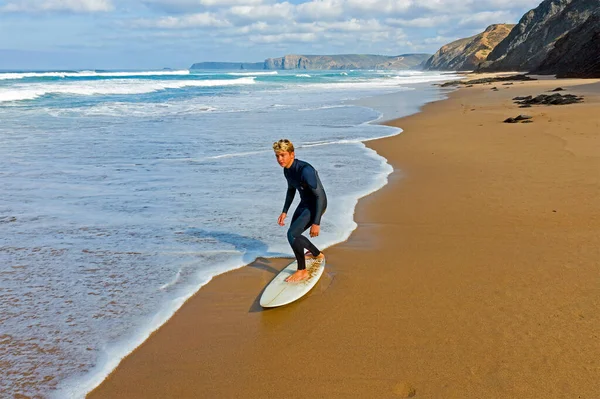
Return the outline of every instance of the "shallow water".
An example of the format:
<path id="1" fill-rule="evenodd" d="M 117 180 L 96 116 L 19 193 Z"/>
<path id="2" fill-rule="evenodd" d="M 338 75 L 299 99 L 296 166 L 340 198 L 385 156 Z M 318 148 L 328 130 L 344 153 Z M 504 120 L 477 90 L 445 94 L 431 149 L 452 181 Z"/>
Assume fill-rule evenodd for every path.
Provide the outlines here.
<path id="1" fill-rule="evenodd" d="M 352 218 L 358 198 L 383 186 L 392 167 L 361 142 L 398 133 L 397 129 L 368 123 L 383 117 L 388 119 L 412 113 L 426 102 L 440 98 L 441 92 L 422 82 L 440 81 L 454 76 L 420 72 L 352 71 L 345 72 L 319 71 L 266 73 L 190 71 L 90 72 L 0 74 L 0 228 L 0 360 L 4 373 L 0 377 L 0 396 L 20 394 L 35 396 L 81 397 L 101 381 L 119 361 L 173 314 L 182 303 L 215 275 L 241 266 L 260 256 L 291 256 L 283 228 L 275 224 L 285 197 L 286 181 L 272 154 L 271 143 L 286 136 L 297 146 L 297 157 L 316 166 L 328 195 L 330 204 L 316 245 L 323 247 L 345 240 L 356 226 Z"/>

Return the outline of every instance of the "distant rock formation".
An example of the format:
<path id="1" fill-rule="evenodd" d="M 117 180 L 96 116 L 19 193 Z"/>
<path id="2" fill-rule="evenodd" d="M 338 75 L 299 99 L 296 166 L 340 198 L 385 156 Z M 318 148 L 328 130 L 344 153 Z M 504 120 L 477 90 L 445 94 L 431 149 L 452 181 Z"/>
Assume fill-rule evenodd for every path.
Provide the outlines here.
<path id="1" fill-rule="evenodd" d="M 484 32 L 474 36 L 457 40 L 443 46 L 430 58 L 424 64 L 423 69 L 432 70 L 474 70 L 481 62 L 485 61 L 489 54 L 511 31 L 515 25 L 513 24 L 494 24 L 486 28 Z"/>
<path id="2" fill-rule="evenodd" d="M 396 56 L 370 55 L 360 54 L 330 55 L 297 55 L 293 54 L 277 58 L 270 58 L 264 61 L 264 69 L 277 70 L 305 69 L 314 70 L 332 70 L 355 69 L 380 69 L 393 70 L 420 69 L 419 66 L 430 57 L 430 54 L 407 54 Z"/>
<path id="3" fill-rule="evenodd" d="M 239 62 L 202 62 L 198 63 L 194 63 L 189 69 L 212 69 L 235 70 L 240 69 L 247 70 L 260 70 L 264 69 L 264 63 L 262 62 L 253 63 Z"/>
<path id="4" fill-rule="evenodd" d="M 582 25 L 577 28 L 572 30 L 557 41 L 547 57 L 535 71 L 535 73 L 546 74 L 555 74 L 560 78 L 600 78 L 600 9 L 585 21 Z"/>
<path id="5" fill-rule="evenodd" d="M 600 7 L 600 0 L 544 0 L 538 7 L 526 13 L 509 35 L 492 50 L 487 59 L 480 67 L 480 71 L 529 71 L 537 69 L 553 48 L 556 41 L 572 30 L 583 24 L 592 13 Z"/>

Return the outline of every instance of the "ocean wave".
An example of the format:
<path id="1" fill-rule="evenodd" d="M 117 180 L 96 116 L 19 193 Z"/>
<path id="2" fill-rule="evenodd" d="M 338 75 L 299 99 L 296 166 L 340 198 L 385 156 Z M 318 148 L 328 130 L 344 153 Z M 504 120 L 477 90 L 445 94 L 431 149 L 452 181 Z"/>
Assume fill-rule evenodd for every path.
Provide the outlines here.
<path id="1" fill-rule="evenodd" d="M 29 100 L 50 94 L 65 94 L 90 96 L 97 95 L 118 95 L 141 94 L 170 89 L 178 89 L 188 87 L 209 87 L 224 86 L 247 85 L 255 83 L 254 77 L 245 77 L 237 79 L 209 80 L 175 80 L 173 81 L 131 80 L 90 81 L 65 84 L 30 84 L 16 85 L 6 89 L 0 89 L 0 103 L 23 100 Z"/>
<path id="2" fill-rule="evenodd" d="M 261 150 L 259 151 L 253 151 L 234 153 L 230 153 L 218 155 L 214 156 L 206 157 L 198 161 L 214 160 L 215 159 L 229 158 L 253 155 L 270 152 L 270 150 Z"/>
<path id="3" fill-rule="evenodd" d="M 396 89 L 400 91 L 405 90 L 412 90 L 412 88 L 403 85 L 451 80 L 453 77 L 450 75 L 411 75 L 409 76 L 395 76 L 383 77 L 375 79 L 360 79 L 326 83 L 309 83 L 297 86 L 307 89 L 330 90 L 359 89 L 383 88 L 387 87 Z"/>
<path id="4" fill-rule="evenodd" d="M 297 110 L 299 111 L 311 111 L 328 109 L 341 108 L 352 107 L 355 105 L 340 104 L 338 105 L 326 105 L 315 107 L 301 108 Z"/>
<path id="5" fill-rule="evenodd" d="M 48 114 L 55 117 L 95 117 L 100 116 L 123 117 L 157 117 L 205 113 L 218 111 L 217 107 L 199 103 L 179 102 L 145 103 L 110 102 L 87 107 L 49 108 L 44 109 Z"/>
<path id="6" fill-rule="evenodd" d="M 227 75 L 234 76 L 259 76 L 274 75 L 278 75 L 278 71 L 270 71 L 268 72 L 233 72 L 227 73 Z"/>
<path id="7" fill-rule="evenodd" d="M 294 76 L 299 77 L 306 77 L 310 78 L 312 76 L 308 74 L 297 74 Z"/>
<path id="8" fill-rule="evenodd" d="M 107 72 L 85 71 L 61 72 L 14 72 L 0 73 L 0 80 L 13 80 L 28 78 L 54 78 L 77 77 L 103 77 L 154 76 L 171 76 L 188 75 L 190 74 L 189 70 L 177 70 L 173 71 L 137 71 Z"/>

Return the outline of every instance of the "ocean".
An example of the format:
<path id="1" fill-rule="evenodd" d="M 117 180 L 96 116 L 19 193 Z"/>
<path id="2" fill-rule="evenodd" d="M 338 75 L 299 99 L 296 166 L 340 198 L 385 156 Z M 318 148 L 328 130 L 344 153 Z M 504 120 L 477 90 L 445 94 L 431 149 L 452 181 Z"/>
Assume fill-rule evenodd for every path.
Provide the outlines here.
<path id="1" fill-rule="evenodd" d="M 257 257 L 292 256 L 283 227 L 276 225 L 285 198 L 286 182 L 271 150 L 272 142 L 288 137 L 296 146 L 296 157 L 312 164 L 318 170 L 330 203 L 315 245 L 324 248 L 346 240 L 356 226 L 352 216 L 358 199 L 384 186 L 393 168 L 363 142 L 398 134 L 400 130 L 375 123 L 417 112 L 423 104 L 443 98 L 444 93 L 431 83 L 455 79 L 456 75 L 416 71 L 162 71 L 86 71 L 0 72 L 0 336 L 0 397 L 12 397 L 18 394 L 36 397 L 80 398 L 100 383 L 118 364 L 120 360 L 140 344 L 188 299 L 214 276 L 245 265 Z"/>

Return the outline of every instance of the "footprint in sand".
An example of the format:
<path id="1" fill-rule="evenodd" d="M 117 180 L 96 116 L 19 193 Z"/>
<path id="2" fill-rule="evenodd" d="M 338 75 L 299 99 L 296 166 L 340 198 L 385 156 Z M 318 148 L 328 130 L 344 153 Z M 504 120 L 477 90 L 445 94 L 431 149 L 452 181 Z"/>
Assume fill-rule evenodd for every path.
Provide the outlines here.
<path id="1" fill-rule="evenodd" d="M 394 386 L 393 391 L 396 396 L 400 398 L 408 398 L 412 397 L 416 395 L 416 389 L 408 382 L 404 381 L 398 383 Z"/>

